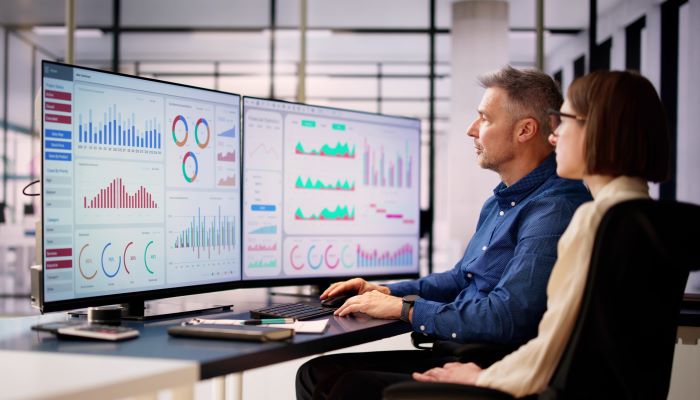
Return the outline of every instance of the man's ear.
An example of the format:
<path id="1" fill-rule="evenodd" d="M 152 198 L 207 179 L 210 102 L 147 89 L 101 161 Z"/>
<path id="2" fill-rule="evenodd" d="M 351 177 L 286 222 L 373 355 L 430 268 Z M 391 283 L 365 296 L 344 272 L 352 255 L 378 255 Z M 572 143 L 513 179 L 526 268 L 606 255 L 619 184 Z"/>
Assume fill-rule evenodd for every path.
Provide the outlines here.
<path id="1" fill-rule="evenodd" d="M 523 143 L 533 139 L 539 135 L 539 124 L 537 120 L 531 117 L 527 117 L 520 120 L 516 122 L 515 126 L 515 130 L 516 136 L 518 142 Z"/>
<path id="2" fill-rule="evenodd" d="M 557 117 L 553 115 L 549 115 L 549 126 L 550 126 L 552 131 L 547 133 L 549 134 L 547 135 L 554 133 L 560 122 L 560 119 Z"/>

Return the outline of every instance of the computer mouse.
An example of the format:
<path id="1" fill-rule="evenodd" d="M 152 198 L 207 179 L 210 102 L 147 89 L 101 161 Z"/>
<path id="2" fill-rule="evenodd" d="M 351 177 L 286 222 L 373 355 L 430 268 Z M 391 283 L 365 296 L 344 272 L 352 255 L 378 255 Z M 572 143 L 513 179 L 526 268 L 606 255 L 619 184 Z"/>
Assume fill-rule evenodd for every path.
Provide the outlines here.
<path id="1" fill-rule="evenodd" d="M 338 308 L 344 304 L 346 300 L 356 295 L 352 293 L 345 293 L 336 296 L 330 297 L 321 301 L 322 307 L 334 308 Z"/>

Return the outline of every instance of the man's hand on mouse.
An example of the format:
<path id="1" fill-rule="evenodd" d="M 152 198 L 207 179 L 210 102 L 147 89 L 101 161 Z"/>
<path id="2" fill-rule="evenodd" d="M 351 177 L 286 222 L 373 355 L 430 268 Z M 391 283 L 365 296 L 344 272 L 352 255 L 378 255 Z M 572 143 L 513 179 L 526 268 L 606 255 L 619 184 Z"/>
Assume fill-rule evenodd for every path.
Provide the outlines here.
<path id="1" fill-rule="evenodd" d="M 401 311 L 403 303 L 402 298 L 383 293 L 377 290 L 373 290 L 363 294 L 352 297 L 346 301 L 343 305 L 333 313 L 337 316 L 346 316 L 351 314 L 360 312 L 375 318 L 386 319 L 399 319 L 401 315 Z"/>
<path id="2" fill-rule="evenodd" d="M 347 292 L 362 294 L 375 290 L 388 295 L 390 291 L 388 287 L 377 285 L 366 281 L 360 278 L 355 278 L 345 281 L 337 282 L 332 284 L 320 295 L 320 299 L 323 300 L 329 297 L 334 297 Z"/>

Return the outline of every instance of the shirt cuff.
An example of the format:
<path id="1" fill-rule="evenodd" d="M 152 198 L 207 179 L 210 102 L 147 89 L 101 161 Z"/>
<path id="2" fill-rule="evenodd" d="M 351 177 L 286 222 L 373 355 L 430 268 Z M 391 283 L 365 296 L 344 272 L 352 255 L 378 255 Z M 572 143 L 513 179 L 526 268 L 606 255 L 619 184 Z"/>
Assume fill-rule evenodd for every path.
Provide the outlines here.
<path id="1" fill-rule="evenodd" d="M 418 299 L 414 304 L 413 309 L 412 326 L 414 331 L 426 335 L 431 335 L 435 334 L 435 317 L 441 304 L 423 299 Z"/>
<path id="2" fill-rule="evenodd" d="M 409 286 L 402 282 L 397 282 L 399 283 L 395 283 L 384 285 L 390 289 L 390 294 L 393 296 L 402 297 L 406 295 L 411 294 L 408 289 L 409 289 Z"/>

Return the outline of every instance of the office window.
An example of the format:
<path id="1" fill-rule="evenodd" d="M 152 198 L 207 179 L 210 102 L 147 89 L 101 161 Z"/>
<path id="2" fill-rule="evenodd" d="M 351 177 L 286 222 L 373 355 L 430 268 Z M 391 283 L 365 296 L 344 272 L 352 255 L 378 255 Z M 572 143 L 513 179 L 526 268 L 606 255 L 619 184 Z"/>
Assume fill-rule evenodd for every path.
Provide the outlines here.
<path id="1" fill-rule="evenodd" d="M 646 25 L 646 17 L 643 16 L 625 28 L 625 68 L 631 70 L 640 71 L 641 67 L 641 54 L 642 32 Z"/>
<path id="2" fill-rule="evenodd" d="M 585 55 L 581 55 L 580 57 L 576 59 L 573 63 L 574 77 L 574 79 L 583 76 L 585 73 Z"/>

